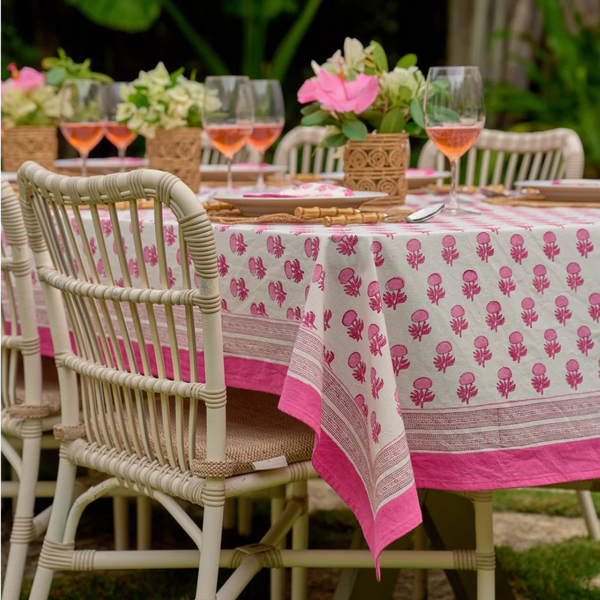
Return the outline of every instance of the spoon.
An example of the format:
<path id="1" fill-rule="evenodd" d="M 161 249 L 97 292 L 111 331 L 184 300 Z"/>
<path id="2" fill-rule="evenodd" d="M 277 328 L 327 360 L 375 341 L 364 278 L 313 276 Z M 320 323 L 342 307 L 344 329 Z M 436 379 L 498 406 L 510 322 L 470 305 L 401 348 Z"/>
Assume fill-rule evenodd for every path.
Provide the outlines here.
<path id="1" fill-rule="evenodd" d="M 444 203 L 436 203 L 416 211 L 405 217 L 404 221 L 411 223 L 422 223 L 427 221 L 438 215 L 444 211 L 445 205 Z"/>

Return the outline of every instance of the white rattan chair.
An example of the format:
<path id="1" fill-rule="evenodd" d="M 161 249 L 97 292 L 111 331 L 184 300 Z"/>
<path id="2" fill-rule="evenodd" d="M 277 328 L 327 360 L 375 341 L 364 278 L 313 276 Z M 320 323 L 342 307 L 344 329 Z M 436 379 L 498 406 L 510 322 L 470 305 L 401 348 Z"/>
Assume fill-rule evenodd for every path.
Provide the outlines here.
<path id="1" fill-rule="evenodd" d="M 515 181 L 530 179 L 582 178 L 584 163 L 584 153 L 581 141 L 577 133 L 569 129 L 560 128 L 548 131 L 528 133 L 516 133 L 484 129 L 473 147 L 461 161 L 467 160 L 465 177 L 461 179 L 460 184 L 482 186 L 503 184 L 507 190 L 512 189 Z M 447 160 L 437 148 L 432 141 L 428 140 L 422 150 L 418 162 L 419 168 L 444 170 Z"/>
<path id="2" fill-rule="evenodd" d="M 315 474 L 310 462 L 314 435 L 309 428 L 278 411 L 276 396 L 225 388 L 216 248 L 210 220 L 193 192 L 172 174 L 148 170 L 83 179 L 56 175 L 29 161 L 20 168 L 18 176 L 26 227 L 48 309 L 61 391 L 62 421 L 54 430 L 61 443 L 57 491 L 30 598 L 47 599 L 55 570 L 92 570 L 199 566 L 196 600 L 215 600 L 219 566 L 237 569 L 219 591 L 219 599 L 235 598 L 261 567 L 283 568 L 282 553 L 277 547 L 292 528 L 298 549 L 306 546 L 306 478 Z M 155 499 L 168 510 L 202 551 L 76 551 L 73 546 L 79 520 L 85 507 L 119 485 Z M 220 551 L 223 510 L 226 497 L 292 483 L 293 497 L 259 543 L 229 551 Z M 145 269 L 140 228 L 132 227 L 134 243 L 124 248 L 115 202 L 128 202 L 132 222 L 138 222 L 137 198 L 154 199 L 154 232 L 144 229 L 144 239 L 156 244 L 160 269 L 155 282 Z M 181 257 L 189 255 L 193 269 L 182 260 L 182 289 L 171 289 L 165 255 L 162 206 L 170 207 L 179 224 Z M 81 495 L 71 506 L 71 496 L 77 465 L 107 473 L 110 478 Z M 111 261 L 101 228 L 98 204 L 107 206 L 117 251 Z M 202 531 L 174 498 L 190 501 L 205 507 Z M 83 209 L 91 219 L 104 275 L 99 274 L 82 217 Z M 257 462 L 286 456 L 288 466 L 253 472 Z M 200 383 L 196 359 L 201 328 L 206 383 Z M 189 350 L 189 381 L 183 381 L 179 349 L 183 343 Z M 129 258 L 137 259 L 141 276 L 134 282 L 128 267 Z M 304 570 L 297 568 L 291 580 L 302 591 Z M 186 325 L 183 332 L 175 326 L 176 313 L 183 314 Z M 171 363 L 163 357 L 162 347 L 170 347 Z M 162 340 L 157 322 L 166 326 L 166 340 Z M 76 348 L 71 347 L 67 313 Z M 173 378 L 166 378 L 167 365 L 173 368 Z"/>
<path id="3" fill-rule="evenodd" d="M 273 164 L 287 166 L 289 174 L 318 174 L 324 172 L 339 171 L 343 169 L 343 162 L 341 158 L 337 158 L 338 148 L 324 148 L 318 147 L 325 137 L 327 129 L 318 126 L 310 127 L 297 126 L 282 137 L 275 151 Z"/>

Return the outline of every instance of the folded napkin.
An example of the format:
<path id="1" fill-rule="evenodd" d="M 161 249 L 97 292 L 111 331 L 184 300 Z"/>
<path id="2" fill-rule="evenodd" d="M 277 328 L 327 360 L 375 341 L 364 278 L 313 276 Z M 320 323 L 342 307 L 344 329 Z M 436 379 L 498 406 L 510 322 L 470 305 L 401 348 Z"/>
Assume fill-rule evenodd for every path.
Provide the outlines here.
<path id="1" fill-rule="evenodd" d="M 243 197 L 246 198 L 297 198 L 302 197 L 297 195 L 290 195 L 274 193 L 264 193 L 262 194 L 244 194 Z"/>
<path id="2" fill-rule="evenodd" d="M 423 169 L 411 168 L 407 169 L 407 175 L 412 175 L 417 177 L 422 176 L 428 176 L 435 175 L 436 171 L 435 169 Z"/>

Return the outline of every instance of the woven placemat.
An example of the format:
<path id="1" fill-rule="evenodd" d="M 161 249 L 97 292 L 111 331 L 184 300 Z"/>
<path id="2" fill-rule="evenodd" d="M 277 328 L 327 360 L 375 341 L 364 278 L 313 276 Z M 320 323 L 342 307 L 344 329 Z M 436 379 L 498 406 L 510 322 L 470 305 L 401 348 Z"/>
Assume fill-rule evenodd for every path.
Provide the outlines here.
<path id="1" fill-rule="evenodd" d="M 516 206 L 543 208 L 564 208 L 568 207 L 577 208 L 600 208 L 600 202 L 576 201 L 562 201 L 546 200 L 540 193 L 534 197 L 530 196 L 502 197 L 488 198 L 484 198 L 483 201 L 490 204 L 506 206 Z"/>

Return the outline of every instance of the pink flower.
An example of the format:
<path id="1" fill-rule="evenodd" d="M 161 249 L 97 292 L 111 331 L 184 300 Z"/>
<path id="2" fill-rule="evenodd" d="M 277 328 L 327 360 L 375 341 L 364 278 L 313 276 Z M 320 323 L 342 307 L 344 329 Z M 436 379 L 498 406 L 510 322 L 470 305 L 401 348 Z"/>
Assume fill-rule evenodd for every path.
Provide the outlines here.
<path id="1" fill-rule="evenodd" d="M 13 89 L 20 89 L 24 92 L 32 91 L 41 86 L 45 85 L 46 81 L 44 74 L 30 67 L 24 67 L 19 70 L 13 69 L 11 78 L 3 83 Z"/>
<path id="2" fill-rule="evenodd" d="M 310 102 L 317 101 L 327 109 L 342 113 L 349 112 L 361 113 L 373 104 L 377 96 L 379 88 L 377 76 L 361 74 L 353 81 L 346 81 L 340 77 L 321 68 L 316 78 L 306 80 L 299 90 L 297 96 L 299 102 L 303 104 Z"/>

